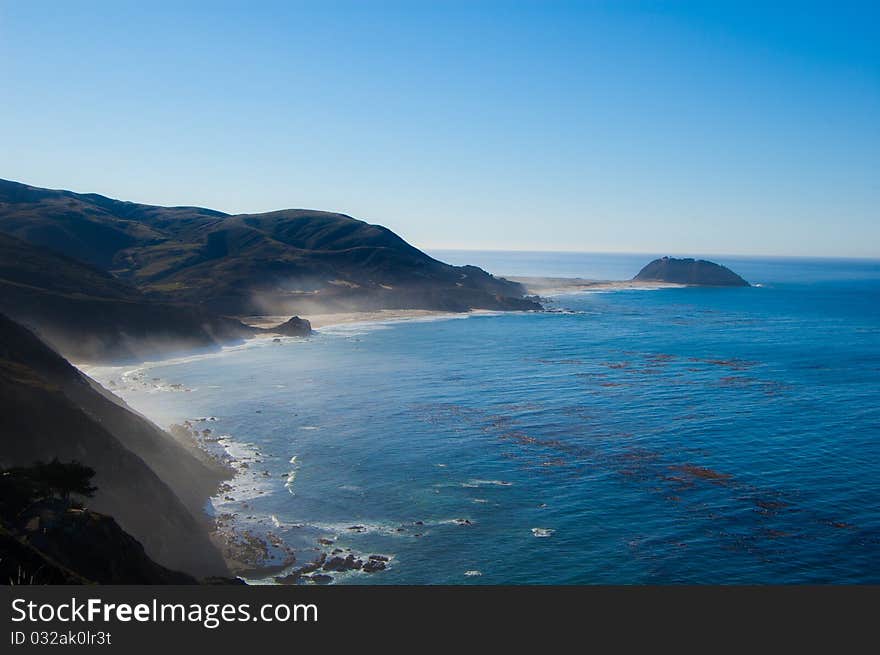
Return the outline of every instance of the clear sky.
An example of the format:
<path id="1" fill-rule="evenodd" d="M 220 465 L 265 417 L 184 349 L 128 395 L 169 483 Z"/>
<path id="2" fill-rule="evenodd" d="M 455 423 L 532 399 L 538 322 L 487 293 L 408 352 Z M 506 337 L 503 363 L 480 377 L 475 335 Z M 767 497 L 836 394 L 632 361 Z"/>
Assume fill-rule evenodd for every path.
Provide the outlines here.
<path id="1" fill-rule="evenodd" d="M 420 247 L 856 256 L 880 257 L 880 3 L 810 2 L 388 2 L 56 2 L 0 0 L 0 178 L 157 204 L 192 204 L 241 213 L 300 206 L 337 211 L 386 225 Z"/>

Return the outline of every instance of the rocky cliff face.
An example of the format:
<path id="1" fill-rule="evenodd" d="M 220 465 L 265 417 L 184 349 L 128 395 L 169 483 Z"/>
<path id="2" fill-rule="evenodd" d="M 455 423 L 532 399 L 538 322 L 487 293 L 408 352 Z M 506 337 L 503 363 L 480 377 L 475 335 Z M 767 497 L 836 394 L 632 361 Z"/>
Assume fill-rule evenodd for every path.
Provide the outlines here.
<path id="1" fill-rule="evenodd" d="M 97 471 L 94 480 L 98 490 L 89 508 L 113 516 L 122 528 L 143 545 L 148 555 L 161 565 L 200 577 L 228 574 L 221 556 L 209 538 L 207 521 L 202 512 L 203 503 L 228 473 L 194 448 L 180 442 L 129 409 L 38 339 L 32 332 L 0 314 L 0 466 L 27 466 L 38 460 L 57 459 L 82 462 Z"/>
<path id="2" fill-rule="evenodd" d="M 665 257 L 655 260 L 644 267 L 633 279 L 639 281 L 655 281 L 698 286 L 750 286 L 748 282 L 728 268 L 713 262 L 688 258 L 682 259 Z"/>
<path id="3" fill-rule="evenodd" d="M 0 584 L 11 585 L 41 585 L 88 584 L 90 581 L 64 565 L 48 557 L 22 539 L 0 522 Z"/>
<path id="4" fill-rule="evenodd" d="M 20 526 L 0 526 L 0 551 L 5 556 L 0 559 L 0 582 L 19 584 L 196 584 L 197 580 L 192 576 L 161 566 L 148 557 L 142 545 L 122 529 L 112 517 L 84 509 L 67 507 L 60 503 L 36 506 L 19 519 Z"/>

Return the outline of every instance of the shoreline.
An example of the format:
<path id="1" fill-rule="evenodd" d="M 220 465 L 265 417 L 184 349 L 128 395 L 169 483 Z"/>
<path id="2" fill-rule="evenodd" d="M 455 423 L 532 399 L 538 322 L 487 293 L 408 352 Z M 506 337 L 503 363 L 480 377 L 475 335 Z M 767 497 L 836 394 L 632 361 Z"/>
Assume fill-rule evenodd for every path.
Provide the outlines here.
<path id="1" fill-rule="evenodd" d="M 295 315 L 310 322 L 311 326 L 314 330 L 342 325 L 359 324 L 404 322 L 413 321 L 465 318 L 476 315 L 494 315 L 502 312 L 491 310 L 474 309 L 464 312 L 454 312 L 439 310 L 409 309 L 383 309 L 377 310 Z M 236 316 L 238 320 L 252 327 L 270 330 L 293 317 L 289 315 L 252 315 L 250 316 Z M 254 335 L 256 339 L 264 338 L 274 333 L 269 332 L 262 335 Z"/>
<path id="2" fill-rule="evenodd" d="M 215 493 L 205 498 L 205 506 L 199 519 L 205 523 L 210 538 L 220 552 L 232 575 L 241 577 L 251 583 L 290 584 L 294 582 L 310 583 L 310 573 L 294 568 L 298 561 L 306 569 L 315 562 L 298 560 L 297 555 L 329 556 L 337 554 L 331 548 L 322 548 L 319 539 L 315 549 L 295 549 L 285 543 L 275 530 L 281 526 L 266 525 L 250 516 L 244 517 L 229 504 L 239 503 L 247 510 L 249 500 L 263 493 L 262 487 L 268 480 L 251 468 L 260 463 L 262 455 L 254 444 L 237 440 L 234 435 L 216 435 L 204 428 L 215 418 L 179 417 L 164 427 L 154 418 L 141 414 L 186 447 L 198 450 L 228 474 L 218 485 Z M 302 315 L 316 330 L 340 326 L 461 319 L 477 316 L 498 315 L 505 312 L 478 309 L 465 312 L 411 309 L 379 310 Z M 244 340 L 243 344 L 227 345 L 214 352 L 178 353 L 165 358 L 133 364 L 105 365 L 76 364 L 82 373 L 91 377 L 133 411 L 139 414 L 124 397 L 125 386 L 107 385 L 110 371 L 113 378 L 145 378 L 149 368 L 190 360 L 194 357 L 217 357 L 251 343 L 257 344 L 280 335 L 267 331 Z M 596 291 L 677 287 L 681 285 L 586 280 L 577 278 L 518 278 L 521 283 L 529 282 L 527 290 L 549 295 Z M 289 320 L 291 316 L 279 315 L 237 317 L 243 322 L 254 327 L 270 329 Z M 357 553 L 347 550 L 340 554 L 366 558 L 368 553 Z M 286 341 L 308 337 L 281 337 Z M 279 574 L 286 582 L 275 579 Z M 162 385 L 174 387 L 169 381 Z"/>
<path id="3" fill-rule="evenodd" d="M 232 434 L 215 434 L 212 430 L 214 417 L 177 416 L 166 421 L 146 415 L 128 403 L 126 390 L 135 390 L 139 384 L 150 384 L 162 389 L 190 391 L 170 380 L 154 381 L 148 372 L 151 368 L 199 358 L 211 358 L 277 337 L 275 333 L 267 332 L 210 352 L 176 353 L 162 359 L 112 365 L 74 364 L 79 370 L 114 396 L 131 411 L 144 417 L 184 446 L 197 451 L 221 468 L 225 474 L 213 494 L 205 497 L 203 510 L 196 518 L 205 525 L 207 534 L 222 556 L 232 576 L 239 577 L 249 584 L 265 584 L 326 583 L 328 576 L 318 571 L 314 581 L 310 577 L 319 558 L 352 557 L 385 569 L 394 558 L 393 554 L 364 553 L 332 547 L 316 533 L 313 547 L 292 548 L 278 534 L 279 525 L 266 524 L 265 517 L 248 516 L 250 501 L 265 493 L 264 485 L 271 479 L 258 469 L 263 456 L 256 444 L 240 441 Z M 373 311 L 310 315 L 306 318 L 320 329 L 343 325 L 376 324 L 461 319 L 476 315 L 491 315 L 501 313 L 489 310 L 474 310 L 467 312 L 452 312 L 433 310 L 377 310 Z M 273 327 L 288 320 L 290 316 L 252 316 L 241 320 L 257 327 Z M 300 340 L 307 337 L 281 337 L 286 341 Z"/>
<path id="4" fill-rule="evenodd" d="M 652 281 L 622 280 L 599 280 L 571 277 L 538 277 L 517 276 L 506 278 L 524 286 L 528 294 L 541 296 L 545 295 L 550 296 L 589 292 L 633 290 L 650 290 L 674 288 L 682 288 L 687 285 L 666 282 Z"/>

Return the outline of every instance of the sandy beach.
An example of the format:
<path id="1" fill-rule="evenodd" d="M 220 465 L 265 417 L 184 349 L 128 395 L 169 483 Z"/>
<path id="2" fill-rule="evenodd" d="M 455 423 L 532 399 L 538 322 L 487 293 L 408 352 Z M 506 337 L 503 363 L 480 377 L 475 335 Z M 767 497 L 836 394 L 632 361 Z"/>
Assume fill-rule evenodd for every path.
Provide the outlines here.
<path id="1" fill-rule="evenodd" d="M 447 317 L 451 318 L 478 313 L 492 313 L 484 310 L 475 310 L 465 313 L 460 313 L 432 310 L 408 309 L 386 309 L 373 311 L 332 313 L 303 315 L 300 317 L 309 320 L 313 329 L 317 329 L 344 324 L 371 322 L 380 322 Z M 276 326 L 288 320 L 291 316 L 279 315 L 269 315 L 265 316 L 246 316 L 238 318 L 244 323 L 259 328 L 268 329 Z"/>
<path id="2" fill-rule="evenodd" d="M 581 278 L 547 277 L 508 277 L 507 279 L 521 283 L 530 295 L 546 296 L 587 291 L 668 288 L 675 288 L 683 285 L 659 282 L 624 280 L 626 281 L 594 280 Z M 384 309 L 380 310 L 313 314 L 304 314 L 299 317 L 309 320 L 313 329 L 318 329 L 345 324 L 412 320 L 449 317 L 450 318 L 461 317 L 468 314 L 494 313 L 488 310 L 472 310 L 462 313 L 433 310 L 413 309 Z M 283 323 L 292 317 L 287 315 L 254 315 L 238 317 L 244 324 L 263 329 L 270 329 Z M 271 332 L 261 336 L 271 336 Z"/>
<path id="3" fill-rule="evenodd" d="M 627 280 L 618 281 L 610 280 L 593 280 L 582 278 L 554 277 L 512 277 L 508 276 L 507 279 L 520 283 L 526 288 L 528 294 L 535 295 L 553 295 L 586 291 L 668 288 L 674 288 L 684 286 L 677 284 L 662 282 Z"/>

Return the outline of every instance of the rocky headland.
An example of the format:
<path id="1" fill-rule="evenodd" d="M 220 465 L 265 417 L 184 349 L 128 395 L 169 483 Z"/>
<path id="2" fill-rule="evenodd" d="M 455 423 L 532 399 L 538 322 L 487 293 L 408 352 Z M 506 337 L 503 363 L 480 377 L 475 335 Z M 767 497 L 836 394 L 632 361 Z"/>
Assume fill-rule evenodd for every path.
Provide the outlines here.
<path id="1" fill-rule="evenodd" d="M 655 260 L 646 265 L 632 280 L 640 282 L 661 282 L 693 286 L 742 287 L 751 286 L 748 282 L 725 266 L 710 261 L 687 258 L 680 258 L 664 257 Z"/>

